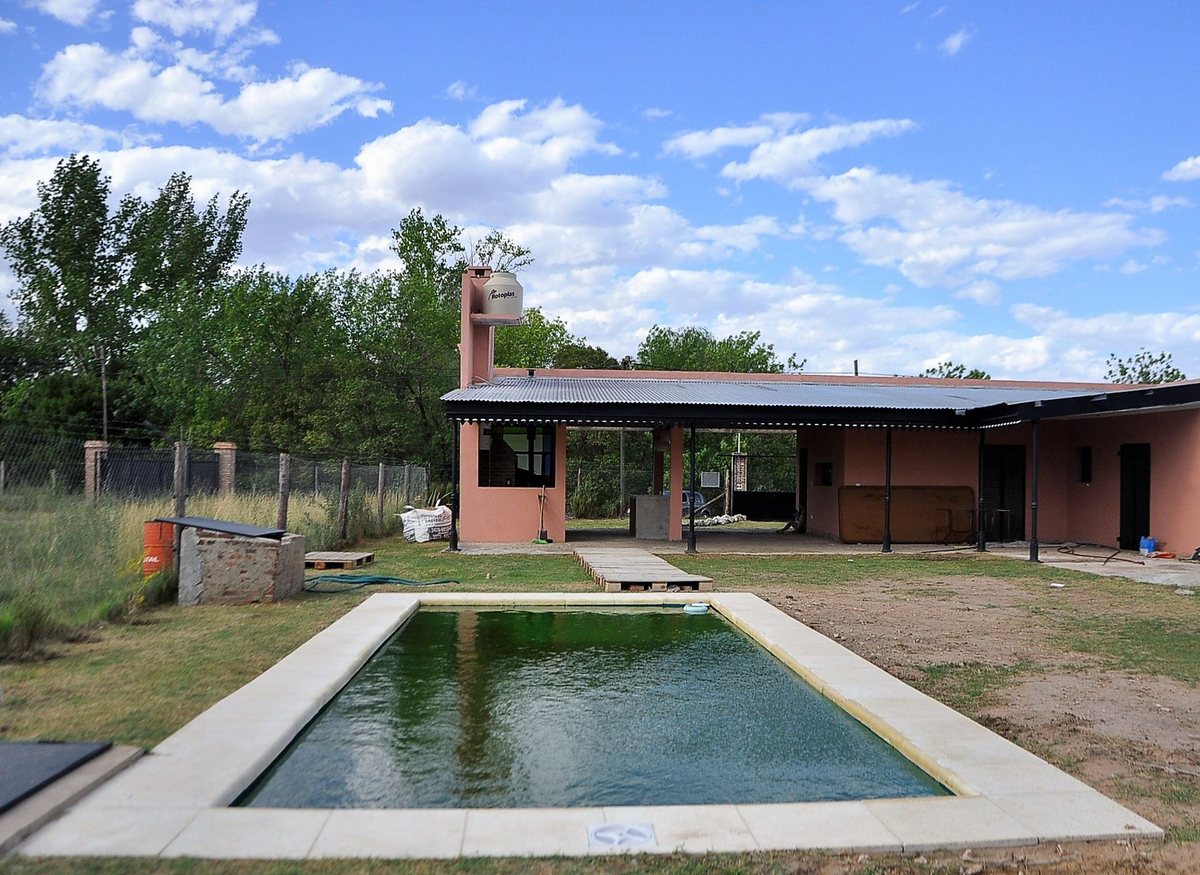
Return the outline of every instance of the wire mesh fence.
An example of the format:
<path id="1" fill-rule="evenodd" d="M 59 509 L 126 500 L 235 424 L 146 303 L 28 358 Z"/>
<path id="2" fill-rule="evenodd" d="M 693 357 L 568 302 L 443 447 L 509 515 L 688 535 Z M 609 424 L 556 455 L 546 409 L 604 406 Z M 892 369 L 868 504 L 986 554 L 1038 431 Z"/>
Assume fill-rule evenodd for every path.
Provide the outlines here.
<path id="1" fill-rule="evenodd" d="M 45 435 L 0 424 L 0 494 L 16 490 L 47 489 L 56 491 L 82 493 L 84 488 L 84 459 L 80 442 L 69 438 Z"/>
<path id="2" fill-rule="evenodd" d="M 400 530 L 398 515 L 408 506 L 431 506 L 449 490 L 434 485 L 429 466 L 405 462 L 350 463 L 339 460 L 319 460 L 281 454 L 239 451 L 232 443 L 199 448 L 183 444 L 168 448 L 107 444 L 39 433 L 9 425 L 0 425 L 0 497 L 25 493 L 43 498 L 59 494 L 73 494 L 94 503 L 139 505 L 152 515 L 167 514 L 172 506 L 194 516 L 212 516 L 268 526 L 283 521 L 310 534 L 314 550 Z M 180 496 L 175 489 L 177 466 L 185 485 Z M 343 464 L 348 477 L 343 494 Z"/>

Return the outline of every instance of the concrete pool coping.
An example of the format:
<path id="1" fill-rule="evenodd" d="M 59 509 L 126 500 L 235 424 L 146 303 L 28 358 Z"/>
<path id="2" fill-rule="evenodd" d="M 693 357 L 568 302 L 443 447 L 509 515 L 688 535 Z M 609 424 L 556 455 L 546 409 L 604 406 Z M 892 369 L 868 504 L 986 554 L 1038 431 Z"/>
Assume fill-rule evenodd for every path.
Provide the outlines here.
<path id="1" fill-rule="evenodd" d="M 681 605 L 696 599 L 694 594 L 385 593 L 372 596 L 243 687 L 217 703 L 22 844 L 17 852 L 31 856 L 136 856 L 293 859 L 341 857 L 408 858 L 483 856 L 580 855 L 626 851 L 732 852 L 782 849 L 879 852 L 1031 845 L 1042 842 L 1163 837 L 1163 830 L 1041 759 L 916 690 L 750 593 L 711 593 L 703 599 L 740 629 L 954 792 L 954 796 L 810 803 L 550 809 L 310 810 L 228 807 L 419 606 L 610 606 Z M 597 828 L 607 825 L 610 845 L 595 841 Z M 626 845 L 620 835 L 638 837 Z"/>

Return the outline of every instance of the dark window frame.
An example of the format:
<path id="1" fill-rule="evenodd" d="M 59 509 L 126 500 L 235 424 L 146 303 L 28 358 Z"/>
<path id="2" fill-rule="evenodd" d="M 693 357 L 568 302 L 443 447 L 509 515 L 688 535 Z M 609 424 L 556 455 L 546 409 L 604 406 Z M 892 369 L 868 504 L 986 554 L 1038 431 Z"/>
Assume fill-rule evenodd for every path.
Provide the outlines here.
<path id="1" fill-rule="evenodd" d="M 503 425 L 485 423 L 485 433 L 490 436 L 487 450 L 481 445 L 479 456 L 478 486 L 488 488 L 554 488 L 556 480 L 557 460 L 556 426 L 543 424 Z M 498 460 L 498 443 L 506 448 L 509 462 Z M 506 436 L 519 438 L 510 444 Z"/>

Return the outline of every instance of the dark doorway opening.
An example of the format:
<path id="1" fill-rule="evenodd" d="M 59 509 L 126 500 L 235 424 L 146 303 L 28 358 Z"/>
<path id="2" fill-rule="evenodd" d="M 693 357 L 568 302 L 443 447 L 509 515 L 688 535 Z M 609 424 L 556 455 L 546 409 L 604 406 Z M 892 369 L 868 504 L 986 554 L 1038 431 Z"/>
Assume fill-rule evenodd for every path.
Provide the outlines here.
<path id="1" fill-rule="evenodd" d="M 1138 549 L 1141 537 L 1150 535 L 1150 445 L 1146 443 L 1122 444 L 1119 451 L 1120 459 L 1120 513 L 1118 546 L 1123 549 Z"/>
<path id="2" fill-rule="evenodd" d="M 1023 445 L 985 445 L 982 449 L 983 456 L 982 463 L 981 502 L 986 540 L 991 541 L 1023 540 L 1025 532 L 1025 462 L 1026 450 Z"/>

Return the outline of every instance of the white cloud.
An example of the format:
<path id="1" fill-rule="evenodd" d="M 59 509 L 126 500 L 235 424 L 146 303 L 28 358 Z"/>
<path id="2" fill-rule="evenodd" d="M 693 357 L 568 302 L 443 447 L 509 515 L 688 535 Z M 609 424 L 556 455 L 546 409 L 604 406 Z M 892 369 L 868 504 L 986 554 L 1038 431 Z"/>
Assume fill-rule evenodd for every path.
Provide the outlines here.
<path id="1" fill-rule="evenodd" d="M 0 17 L 0 34 L 7 34 L 15 32 L 17 28 L 16 22 Z"/>
<path id="2" fill-rule="evenodd" d="M 1104 362 L 1109 354 L 1130 355 L 1140 347 L 1171 353 L 1177 365 L 1192 377 L 1200 375 L 1200 314 L 1184 312 L 1110 312 L 1086 316 L 1051 307 L 1031 304 L 1022 304 L 1012 307 L 1012 314 L 1018 321 L 1035 328 L 1041 335 L 1052 338 L 1056 350 L 1055 361 L 1073 361 L 1086 373 L 1098 378 L 1104 374 Z"/>
<path id="3" fill-rule="evenodd" d="M 1200 154 L 1181 161 L 1162 174 L 1163 179 L 1169 181 L 1192 181 L 1200 179 Z"/>
<path id="4" fill-rule="evenodd" d="M 134 17 L 149 24 L 164 26 L 178 37 L 193 31 L 211 32 L 221 39 L 249 25 L 255 16 L 257 4 L 256 0 L 135 0 L 132 11 Z"/>
<path id="5" fill-rule="evenodd" d="M 649 120 L 656 120 L 669 117 L 674 114 L 672 110 L 658 107 L 647 107 L 641 112 L 642 117 Z"/>
<path id="6" fill-rule="evenodd" d="M 42 12 L 71 25 L 80 26 L 86 23 L 95 11 L 99 4 L 99 0 L 27 0 L 28 5 Z"/>
<path id="7" fill-rule="evenodd" d="M 1158 213 L 1171 208 L 1187 208 L 1193 206 L 1188 198 L 1180 196 L 1155 195 L 1146 200 L 1136 199 L 1110 198 L 1103 206 L 1141 212 Z"/>
<path id="8" fill-rule="evenodd" d="M 795 133 L 788 133 L 765 140 L 754 147 L 746 161 L 728 163 L 721 171 L 722 175 L 740 181 L 755 179 L 768 179 L 789 187 L 797 187 L 806 175 L 811 173 L 816 161 L 824 155 L 861 145 L 879 137 L 899 135 L 916 127 L 915 122 L 905 119 L 882 119 L 865 122 L 856 122 L 811 128 Z"/>
<path id="9" fill-rule="evenodd" d="M 1143 272 L 1148 268 L 1147 264 L 1138 262 L 1132 259 L 1128 259 L 1119 266 L 1118 271 L 1122 274 L 1127 275 L 1131 275 Z"/>
<path id="10" fill-rule="evenodd" d="M 754 146 L 788 132 L 808 119 L 808 115 L 798 114 L 775 113 L 762 115 L 758 122 L 749 125 L 717 127 L 709 130 L 693 131 L 678 135 L 666 141 L 663 148 L 664 154 L 680 154 L 691 159 L 698 159 L 734 146 Z"/>
<path id="11" fill-rule="evenodd" d="M 93 125 L 70 121 L 33 119 L 14 114 L 0 117 L 0 152 L 13 156 L 25 156 L 48 152 L 61 153 L 77 151 L 95 151 L 135 139 Z"/>
<path id="12" fill-rule="evenodd" d="M 470 85 L 463 80 L 457 80 L 446 87 L 444 94 L 450 99 L 461 102 L 474 98 L 477 90 L 476 86 Z"/>
<path id="13" fill-rule="evenodd" d="M 370 96 L 381 87 L 325 68 L 294 67 L 289 75 L 270 81 L 246 83 L 235 97 L 227 99 L 218 92 L 215 85 L 181 62 L 164 67 L 137 53 L 114 54 L 98 44 L 74 44 L 60 51 L 44 68 L 38 87 L 38 95 L 54 106 L 98 107 L 127 112 L 140 121 L 183 124 L 204 123 L 223 134 L 250 138 L 259 142 L 281 139 L 324 125 L 349 110 L 368 117 L 391 110 L 391 102 Z M 145 45 L 146 34 L 134 34 Z"/>
<path id="14" fill-rule="evenodd" d="M 1109 212 L 1048 211 L 1018 202 L 968 197 L 944 181 L 914 181 L 906 177 L 882 173 L 870 168 L 855 168 L 834 177 L 804 179 L 798 184 L 815 199 L 833 204 L 833 217 L 845 227 L 839 238 L 870 264 L 894 267 L 918 286 L 938 285 L 968 291 L 980 280 L 1013 280 L 1055 274 L 1071 261 L 1112 258 L 1130 247 L 1157 245 L 1165 238 L 1160 231 L 1134 228 L 1129 214 Z"/>
<path id="15" fill-rule="evenodd" d="M 958 30 L 947 37 L 939 44 L 939 50 L 944 54 L 951 57 L 956 56 L 964 47 L 973 35 L 973 31 L 967 27 L 963 27 Z"/>

